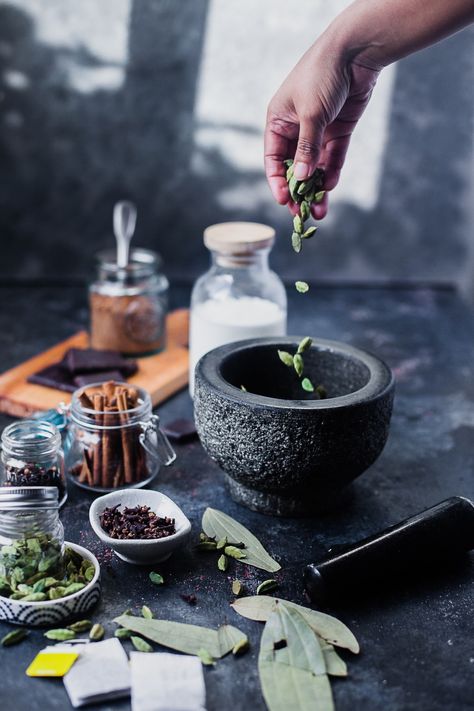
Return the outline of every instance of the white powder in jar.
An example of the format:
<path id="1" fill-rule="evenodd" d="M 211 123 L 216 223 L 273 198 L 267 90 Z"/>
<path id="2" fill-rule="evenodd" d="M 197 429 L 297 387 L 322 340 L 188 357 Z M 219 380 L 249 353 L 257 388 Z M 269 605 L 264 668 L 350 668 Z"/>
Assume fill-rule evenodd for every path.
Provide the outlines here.
<path id="1" fill-rule="evenodd" d="M 264 298 L 247 296 L 240 298 L 230 298 L 222 300 L 208 300 L 193 307 L 191 311 L 190 324 L 190 375 L 189 380 L 191 397 L 194 392 L 194 370 L 197 363 L 204 354 L 217 347 L 228 343 L 248 338 L 285 335 L 286 331 L 286 312 L 275 303 Z"/>

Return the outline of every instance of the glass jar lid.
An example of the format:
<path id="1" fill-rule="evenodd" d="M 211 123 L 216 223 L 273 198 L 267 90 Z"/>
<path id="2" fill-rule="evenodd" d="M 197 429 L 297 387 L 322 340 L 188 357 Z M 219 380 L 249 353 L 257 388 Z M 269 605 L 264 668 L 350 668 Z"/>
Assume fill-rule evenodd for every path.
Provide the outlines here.
<path id="1" fill-rule="evenodd" d="M 31 487 L 23 486 L 21 487 L 0 487 L 0 510 L 25 509 L 41 509 L 56 508 L 58 505 L 58 490 L 56 486 L 48 487 Z"/>
<path id="2" fill-rule="evenodd" d="M 208 249 L 219 252 L 223 254 L 235 256 L 243 256 L 250 255 L 259 250 L 271 248 L 274 242 L 275 236 L 275 229 L 265 224 L 250 222 L 225 222 L 215 224 L 206 228 L 204 232 L 204 244 Z"/>

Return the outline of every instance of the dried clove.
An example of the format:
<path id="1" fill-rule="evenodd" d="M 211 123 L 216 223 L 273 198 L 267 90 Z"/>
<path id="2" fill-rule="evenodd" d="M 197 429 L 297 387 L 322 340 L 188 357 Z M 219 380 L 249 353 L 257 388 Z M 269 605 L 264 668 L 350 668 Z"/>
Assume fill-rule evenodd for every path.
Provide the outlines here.
<path id="1" fill-rule="evenodd" d="M 102 527 L 111 538 L 118 539 L 159 539 L 167 537 L 176 533 L 175 523 L 175 519 L 167 517 L 160 517 L 147 506 L 137 506 L 133 508 L 125 507 L 122 512 L 119 510 L 121 505 L 118 504 L 113 507 L 106 507 L 100 515 L 100 522 Z"/>

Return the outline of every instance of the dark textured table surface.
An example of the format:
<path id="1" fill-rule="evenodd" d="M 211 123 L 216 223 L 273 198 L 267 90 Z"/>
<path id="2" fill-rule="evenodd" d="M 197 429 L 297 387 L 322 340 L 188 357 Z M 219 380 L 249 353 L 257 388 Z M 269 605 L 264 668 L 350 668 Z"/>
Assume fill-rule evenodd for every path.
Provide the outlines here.
<path id="1" fill-rule="evenodd" d="M 397 374 L 397 392 L 389 442 L 377 463 L 354 484 L 333 513 L 314 519 L 277 519 L 250 512 L 229 500 L 219 468 L 208 459 L 197 441 L 178 447 L 177 462 L 160 473 L 153 486 L 176 500 L 192 521 L 194 537 L 199 534 L 201 515 L 208 504 L 220 508 L 247 525 L 281 563 L 279 596 L 305 602 L 299 564 L 316 559 L 332 546 L 354 541 L 455 494 L 474 497 L 473 467 L 474 461 L 474 330 L 471 310 L 450 290 L 353 288 L 312 289 L 305 299 L 291 291 L 289 333 L 339 339 L 370 350 L 384 358 Z M 337 710 L 392 711 L 465 711 L 472 708 L 474 671 L 473 558 L 464 567 L 422 582 L 402 584 L 390 592 L 358 600 L 349 587 L 345 602 L 332 611 L 351 627 L 361 643 L 361 655 L 343 654 L 349 665 L 349 678 L 332 682 Z M 104 623 L 110 636 L 115 626 L 111 620 L 124 609 L 148 604 L 159 617 L 215 627 L 228 620 L 249 634 L 252 650 L 240 659 L 224 658 L 213 670 L 205 669 L 208 711 L 263 709 L 256 666 L 261 626 L 237 616 L 229 606 L 234 571 L 218 572 L 214 560 L 187 548 L 159 568 L 167 583 L 158 589 L 148 581 L 148 569 L 134 568 L 115 558 L 95 537 L 88 524 L 89 495 L 71 485 L 68 503 L 62 512 L 67 538 L 91 549 L 102 563 L 103 594 L 92 619 Z M 81 288 L 4 287 L 0 290 L 3 307 L 0 314 L 1 368 L 6 369 L 72 333 L 87 322 L 85 294 Z M 67 710 L 70 706 L 61 681 L 26 678 L 24 671 L 45 640 L 38 629 L 22 645 L 0 650 L 2 688 L 1 707 L 6 711 Z M 158 409 L 163 422 L 192 413 L 191 401 L 184 391 Z M 267 575 L 261 570 L 235 567 L 251 592 Z M 187 304 L 188 291 L 185 287 L 173 290 L 173 306 Z M 183 593 L 195 593 L 198 602 L 193 608 L 179 597 Z M 103 709 L 129 709 L 125 701 L 99 707 Z M 1 623 L 0 635 L 6 634 L 10 626 Z M 1 426 L 10 420 L 1 415 Z"/>

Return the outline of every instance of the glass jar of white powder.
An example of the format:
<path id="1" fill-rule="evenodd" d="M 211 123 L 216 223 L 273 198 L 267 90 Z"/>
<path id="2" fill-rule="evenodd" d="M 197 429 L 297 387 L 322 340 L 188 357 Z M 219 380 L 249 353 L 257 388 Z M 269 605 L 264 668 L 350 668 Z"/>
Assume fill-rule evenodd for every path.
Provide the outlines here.
<path id="1" fill-rule="evenodd" d="M 228 222 L 209 226 L 204 232 L 204 243 L 211 252 L 211 268 L 197 280 L 192 293 L 190 323 L 190 395 L 194 393 L 194 370 L 199 359 L 210 350 L 230 342 L 256 337 L 286 335 L 287 301 L 285 289 L 280 278 L 269 268 L 268 257 L 274 242 L 275 232 L 271 226 L 248 222 Z"/>

